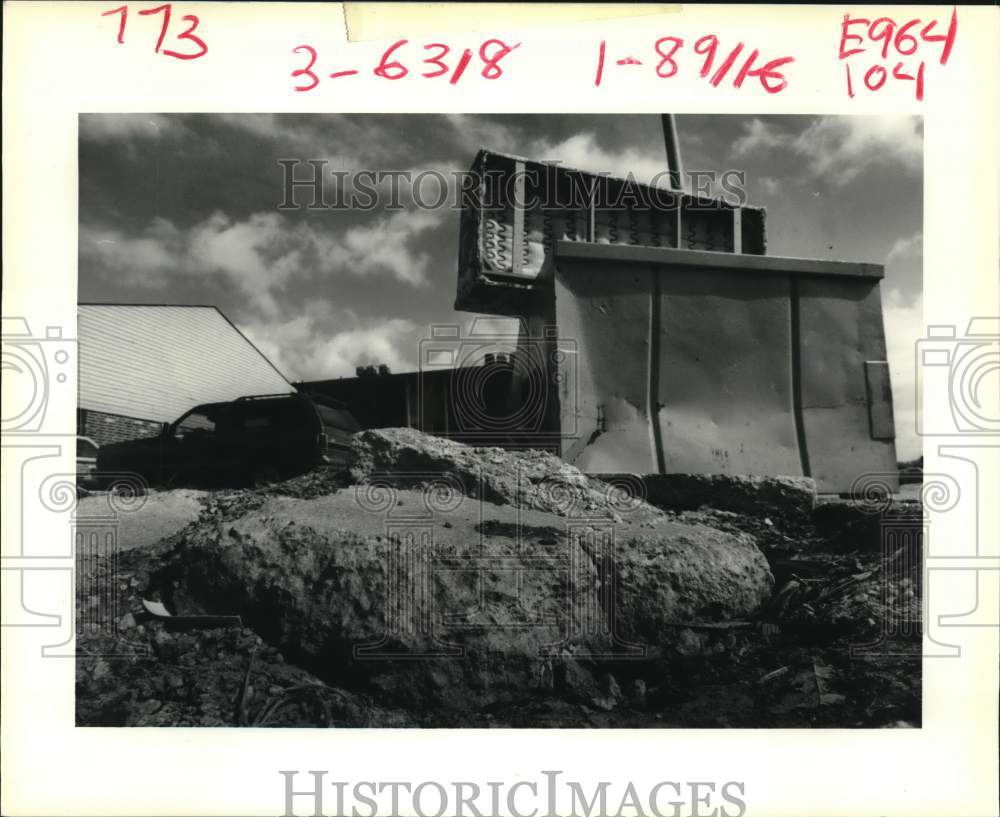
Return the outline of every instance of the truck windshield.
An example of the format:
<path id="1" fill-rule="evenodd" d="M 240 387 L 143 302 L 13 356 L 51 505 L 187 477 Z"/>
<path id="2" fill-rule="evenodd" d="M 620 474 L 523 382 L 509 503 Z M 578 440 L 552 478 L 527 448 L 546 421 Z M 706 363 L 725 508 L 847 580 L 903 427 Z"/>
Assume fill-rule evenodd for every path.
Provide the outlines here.
<path id="1" fill-rule="evenodd" d="M 322 420 L 324 427 L 333 428 L 344 431 L 353 432 L 361 430 L 360 426 L 353 416 L 346 410 L 333 408 L 328 406 L 317 404 L 316 408 Z"/>

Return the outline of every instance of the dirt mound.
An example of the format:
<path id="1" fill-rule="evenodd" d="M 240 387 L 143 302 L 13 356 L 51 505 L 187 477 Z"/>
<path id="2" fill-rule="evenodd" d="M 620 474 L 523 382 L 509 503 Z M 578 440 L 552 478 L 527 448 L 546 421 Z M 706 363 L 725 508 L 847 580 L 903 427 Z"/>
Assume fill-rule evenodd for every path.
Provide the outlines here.
<path id="1" fill-rule="evenodd" d="M 652 516 L 660 515 L 658 510 L 646 504 L 641 480 L 631 475 L 619 475 L 607 482 L 589 477 L 552 454 L 540 450 L 510 451 L 494 447 L 480 448 L 425 434 L 410 428 L 370 429 L 355 435 L 352 443 L 350 472 L 353 482 L 400 487 L 433 486 L 437 492 L 456 493 L 490 502 L 547 511 L 564 517 L 604 515 L 609 518 L 639 509 Z"/>
<path id="2" fill-rule="evenodd" d="M 807 477 L 710 474 L 648 474 L 640 477 L 649 502 L 663 509 L 682 511 L 705 507 L 755 516 L 797 521 L 808 520 L 813 512 L 817 497 L 815 481 Z"/>
<path id="3" fill-rule="evenodd" d="M 257 492 L 269 495 L 275 495 L 288 496 L 305 499 L 328 495 L 343 489 L 350 484 L 349 475 L 344 471 L 328 466 L 322 466 L 308 472 L 283 481 L 264 486 Z"/>
<path id="4" fill-rule="evenodd" d="M 842 508 L 822 509 L 803 518 L 808 485 L 692 485 L 700 492 L 736 491 L 682 511 L 652 508 L 628 474 L 608 482 L 587 477 L 547 454 L 471 448 L 403 429 L 358 434 L 352 484 L 327 470 L 251 490 L 212 492 L 202 497 L 198 520 L 154 544 L 121 541 L 120 552 L 78 559 L 80 620 L 77 710 L 80 725 L 548 726 L 774 726 L 919 724 L 919 677 L 906 650 L 919 650 L 919 586 L 904 567 L 919 560 L 908 552 L 885 563 L 853 534 L 837 554 L 822 550 L 836 538 L 816 527 Z M 211 613 L 242 618 L 230 629 L 201 630 L 143 615 L 142 598 L 160 600 L 177 616 Z M 106 611 L 109 586 L 119 587 L 113 631 L 87 629 Z M 745 503 L 762 492 L 770 496 L 774 511 Z M 869 660 L 854 659 L 858 644 L 876 644 Z M 892 637 L 891 659 L 879 645 L 884 629 Z M 136 511 L 131 529 L 142 530 L 144 507 Z"/>
<path id="5" fill-rule="evenodd" d="M 752 614 L 770 594 L 773 580 L 765 559 L 750 538 L 660 518 L 571 520 L 552 513 L 481 503 L 459 495 L 442 507 L 434 490 L 382 489 L 373 500 L 370 485 L 310 501 L 275 496 L 236 518 L 205 519 L 186 530 L 174 553 L 151 572 L 151 589 L 177 613 L 235 613 L 262 638 L 327 683 L 343 689 L 371 692 L 384 707 L 439 708 L 455 713 L 539 694 L 564 694 L 617 705 L 616 683 L 608 682 L 609 659 L 668 654 L 681 642 L 690 649 L 688 625 Z"/>

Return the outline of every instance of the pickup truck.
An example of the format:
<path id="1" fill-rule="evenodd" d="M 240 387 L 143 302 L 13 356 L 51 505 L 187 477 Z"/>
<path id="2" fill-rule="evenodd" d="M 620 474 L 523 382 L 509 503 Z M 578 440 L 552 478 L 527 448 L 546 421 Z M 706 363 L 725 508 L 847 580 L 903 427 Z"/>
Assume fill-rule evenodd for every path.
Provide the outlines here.
<path id="1" fill-rule="evenodd" d="M 234 401 L 198 405 L 167 425 L 159 436 L 102 446 L 98 452 L 97 475 L 133 472 L 140 475 L 152 485 L 172 486 L 184 484 L 214 487 L 254 485 L 295 475 L 319 466 L 326 466 L 340 470 L 346 468 L 351 437 L 361 427 L 342 404 L 323 398 L 312 398 L 305 394 L 295 394 L 245 396 Z"/>

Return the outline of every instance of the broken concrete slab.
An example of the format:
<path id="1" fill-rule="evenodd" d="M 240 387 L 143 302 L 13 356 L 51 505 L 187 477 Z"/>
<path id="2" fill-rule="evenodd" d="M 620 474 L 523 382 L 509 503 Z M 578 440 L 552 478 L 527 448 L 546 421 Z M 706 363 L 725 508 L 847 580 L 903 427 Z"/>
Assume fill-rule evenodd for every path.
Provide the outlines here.
<path id="1" fill-rule="evenodd" d="M 434 506 L 433 491 L 361 487 L 310 500 L 276 496 L 233 516 L 204 518 L 177 537 L 175 551 L 149 571 L 151 587 L 175 614 L 235 614 L 291 660 L 336 687 L 371 692 L 385 706 L 440 707 L 454 713 L 532 695 L 563 694 L 611 705 L 615 685 L 605 677 L 614 667 L 613 659 L 670 653 L 693 620 L 720 620 L 750 615 L 770 596 L 773 580 L 765 559 L 750 538 L 643 514 L 621 520 L 569 518 L 544 511 L 452 498 L 447 506 Z"/>
<path id="2" fill-rule="evenodd" d="M 884 545 L 891 550 L 904 541 L 915 543 L 915 558 L 919 558 L 919 543 L 922 539 L 923 517 L 923 504 L 917 500 L 904 500 L 890 495 L 875 501 L 866 501 L 861 499 L 824 496 L 819 499 L 813 513 L 813 522 L 818 533 L 834 548 L 868 551 L 878 551 Z"/>
<path id="3" fill-rule="evenodd" d="M 174 534 L 199 517 L 202 510 L 203 502 L 209 495 L 206 491 L 187 489 L 167 491 L 150 491 L 142 496 L 126 500 L 117 500 L 106 492 L 94 492 L 77 500 L 74 521 L 78 528 L 83 528 L 91 524 L 105 523 L 109 518 L 116 521 L 117 548 L 122 551 L 147 547 Z"/>
<path id="4" fill-rule="evenodd" d="M 499 448 L 478 448 L 406 428 L 369 429 L 355 435 L 352 442 L 350 472 L 354 482 L 409 487 L 434 484 L 438 492 L 454 492 L 500 504 L 511 504 L 571 517 L 605 514 L 612 518 L 641 509 L 647 515 L 656 516 L 659 512 L 642 501 L 640 480 L 633 475 L 620 475 L 608 482 L 589 477 L 552 454 L 538 450 L 511 451 Z"/>
<path id="5" fill-rule="evenodd" d="M 817 497 L 815 482 L 807 477 L 704 474 L 648 474 L 642 475 L 598 474 L 597 479 L 620 479 L 628 475 L 640 481 L 647 501 L 658 508 L 676 511 L 692 510 L 705 507 L 763 517 L 808 519 L 812 513 Z"/>

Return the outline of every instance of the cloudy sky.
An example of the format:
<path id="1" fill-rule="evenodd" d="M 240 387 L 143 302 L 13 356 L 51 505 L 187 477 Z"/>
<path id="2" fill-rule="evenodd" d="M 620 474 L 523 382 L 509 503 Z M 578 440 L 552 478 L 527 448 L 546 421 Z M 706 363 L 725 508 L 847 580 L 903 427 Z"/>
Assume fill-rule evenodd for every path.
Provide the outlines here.
<path id="1" fill-rule="evenodd" d="M 586 169 L 647 180 L 664 169 L 659 116 L 583 115 L 81 115 L 80 120 L 80 230 L 79 297 L 80 301 L 215 304 L 242 328 L 291 380 L 351 375 L 360 363 L 387 363 L 393 371 L 415 370 L 417 343 L 432 322 L 465 322 L 473 316 L 453 311 L 458 247 L 458 212 L 414 208 L 404 185 L 401 211 L 370 210 L 282 211 L 282 159 L 326 159 L 330 170 L 458 171 L 467 169 L 480 146 Z M 768 253 L 884 263 L 883 301 L 896 404 L 899 455 L 905 459 L 920 451 L 912 430 L 913 342 L 921 333 L 922 128 L 919 118 L 907 117 L 678 116 L 678 127 L 685 170 L 744 170 L 750 203 L 767 207 Z M 437 189 L 429 180 L 424 195 L 434 199 Z"/>

